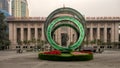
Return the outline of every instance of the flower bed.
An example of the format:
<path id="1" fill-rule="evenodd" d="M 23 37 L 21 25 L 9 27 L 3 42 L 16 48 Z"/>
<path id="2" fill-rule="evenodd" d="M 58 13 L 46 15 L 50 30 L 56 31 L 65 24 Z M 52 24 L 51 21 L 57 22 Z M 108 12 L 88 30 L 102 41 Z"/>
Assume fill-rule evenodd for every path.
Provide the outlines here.
<path id="1" fill-rule="evenodd" d="M 53 55 L 60 55 L 62 53 L 60 51 L 56 50 L 48 52 L 44 52 L 44 54 Z"/>
<path id="2" fill-rule="evenodd" d="M 38 57 L 40 58 L 38 59 L 47 60 L 60 61 L 86 61 L 94 59 L 93 58 L 93 54 L 90 52 L 91 53 L 87 52 L 72 52 L 67 54 L 65 53 L 61 53 L 60 51 L 56 50 L 55 51 L 47 52 L 39 53 Z"/>

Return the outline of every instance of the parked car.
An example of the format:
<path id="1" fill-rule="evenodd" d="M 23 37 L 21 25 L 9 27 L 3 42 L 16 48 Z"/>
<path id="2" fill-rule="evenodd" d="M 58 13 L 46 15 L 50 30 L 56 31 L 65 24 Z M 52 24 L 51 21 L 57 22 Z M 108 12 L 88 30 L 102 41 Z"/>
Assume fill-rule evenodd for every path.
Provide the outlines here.
<path id="1" fill-rule="evenodd" d="M 94 46 L 92 47 L 83 47 L 82 50 L 85 51 L 90 51 L 96 53 L 102 53 L 104 50 L 105 49 L 98 46 Z"/>
<path id="2" fill-rule="evenodd" d="M 97 50 L 92 47 L 83 47 L 82 50 L 84 51 L 88 51 L 95 52 Z"/>

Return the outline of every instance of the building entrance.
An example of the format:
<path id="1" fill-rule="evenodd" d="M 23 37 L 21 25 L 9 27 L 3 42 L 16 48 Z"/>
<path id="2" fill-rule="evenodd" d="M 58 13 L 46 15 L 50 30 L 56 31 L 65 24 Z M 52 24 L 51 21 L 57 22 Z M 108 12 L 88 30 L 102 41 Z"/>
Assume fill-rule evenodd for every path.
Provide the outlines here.
<path id="1" fill-rule="evenodd" d="M 61 44 L 63 47 L 67 47 L 68 35 L 67 33 L 61 33 Z"/>

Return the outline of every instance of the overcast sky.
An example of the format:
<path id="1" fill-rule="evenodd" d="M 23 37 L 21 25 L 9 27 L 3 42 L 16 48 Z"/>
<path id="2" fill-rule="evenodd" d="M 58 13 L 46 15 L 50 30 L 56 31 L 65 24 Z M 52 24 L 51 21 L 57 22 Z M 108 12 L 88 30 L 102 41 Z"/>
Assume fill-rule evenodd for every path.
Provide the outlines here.
<path id="1" fill-rule="evenodd" d="M 70 7 L 75 9 L 79 11 L 79 12 L 87 17 L 90 16 L 120 16 L 120 0 L 28 0 L 28 4 L 29 8 L 30 16 L 38 16 L 42 17 L 42 16 L 46 17 L 47 16 L 53 11 L 58 8 L 64 7 L 63 6 L 64 3 L 66 7 Z"/>

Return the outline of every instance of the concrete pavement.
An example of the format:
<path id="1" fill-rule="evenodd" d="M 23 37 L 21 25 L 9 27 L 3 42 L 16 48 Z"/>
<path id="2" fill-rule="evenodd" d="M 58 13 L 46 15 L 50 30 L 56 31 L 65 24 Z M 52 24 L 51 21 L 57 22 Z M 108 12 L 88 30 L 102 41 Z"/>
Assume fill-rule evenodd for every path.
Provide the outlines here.
<path id="1" fill-rule="evenodd" d="M 0 68 L 120 68 L 120 51 L 106 51 L 101 54 L 97 53 L 94 54 L 94 59 L 90 61 L 80 61 L 74 62 L 76 61 L 69 62 L 71 61 L 67 62 L 63 61 L 62 62 L 58 61 L 50 61 L 42 60 L 38 59 L 38 54 L 35 52 L 31 52 L 33 53 L 29 52 L 29 53 L 25 52 L 27 53 L 17 54 L 13 52 L 11 52 L 10 51 L 9 56 L 10 54 L 14 57 L 10 57 L 7 59 L 0 60 Z M 0 59 L 3 59 L 1 58 L 2 56 L 0 55 Z M 2 55 L 4 55 L 4 56 L 8 53 Z M 2 53 L 0 52 L 1 55 Z"/>

